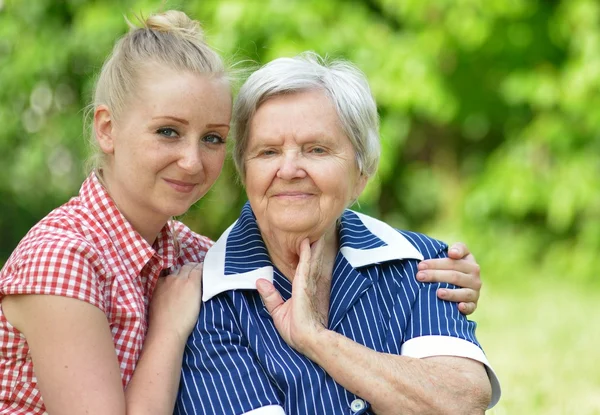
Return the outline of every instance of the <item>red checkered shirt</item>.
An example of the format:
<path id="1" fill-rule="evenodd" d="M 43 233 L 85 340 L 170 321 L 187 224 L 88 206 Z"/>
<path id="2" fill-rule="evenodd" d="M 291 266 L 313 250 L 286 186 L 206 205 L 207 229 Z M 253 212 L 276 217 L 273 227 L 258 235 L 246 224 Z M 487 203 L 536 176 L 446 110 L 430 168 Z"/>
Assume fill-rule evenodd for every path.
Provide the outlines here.
<path id="1" fill-rule="evenodd" d="M 1 299 L 7 294 L 43 294 L 70 297 L 92 304 L 102 310 L 108 318 L 120 366 L 123 385 L 127 385 L 132 376 L 146 335 L 148 306 L 157 280 L 162 271 L 191 262 L 201 262 L 213 241 L 193 232 L 180 222 L 173 221 L 164 227 L 152 247 L 128 224 L 93 172 L 82 185 L 79 195 L 53 211 L 32 228 L 17 247 L 0 272 L 0 414 L 46 414 L 35 376 L 26 338 L 6 320 L 1 308 Z M 174 243 L 174 234 L 179 248 Z"/>

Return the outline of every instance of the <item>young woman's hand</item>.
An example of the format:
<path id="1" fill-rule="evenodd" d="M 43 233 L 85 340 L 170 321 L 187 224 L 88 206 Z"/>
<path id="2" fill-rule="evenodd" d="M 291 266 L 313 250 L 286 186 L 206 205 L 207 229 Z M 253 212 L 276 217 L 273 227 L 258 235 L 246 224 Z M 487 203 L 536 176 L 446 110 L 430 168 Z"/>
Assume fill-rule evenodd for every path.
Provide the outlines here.
<path id="1" fill-rule="evenodd" d="M 459 310 L 466 315 L 472 314 L 476 309 L 480 294 L 482 283 L 480 276 L 480 267 L 466 245 L 459 242 L 452 245 L 448 251 L 448 258 L 436 259 L 431 259 L 423 261 L 419 264 L 419 271 L 417 275 L 418 280 L 424 282 L 446 282 L 462 288 L 454 289 L 442 289 L 438 290 L 438 297 L 441 299 L 459 303 Z"/>
<path id="2" fill-rule="evenodd" d="M 201 305 L 202 285 L 202 264 L 188 263 L 177 272 L 158 279 L 150 305 L 149 316 L 149 326 L 152 330 L 173 331 L 185 343 L 197 321 Z"/>

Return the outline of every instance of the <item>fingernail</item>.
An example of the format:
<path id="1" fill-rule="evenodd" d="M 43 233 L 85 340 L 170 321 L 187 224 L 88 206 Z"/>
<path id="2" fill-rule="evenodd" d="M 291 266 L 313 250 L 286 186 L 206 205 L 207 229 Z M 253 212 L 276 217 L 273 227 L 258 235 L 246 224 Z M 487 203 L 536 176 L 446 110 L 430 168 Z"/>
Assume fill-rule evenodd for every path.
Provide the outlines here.
<path id="1" fill-rule="evenodd" d="M 420 281 L 424 281 L 426 278 L 426 273 L 422 272 L 418 272 L 417 275 L 417 279 Z"/>
<path id="2" fill-rule="evenodd" d="M 418 265 L 418 269 L 420 270 L 424 270 L 427 269 L 427 264 L 424 262 L 420 262 Z"/>
<path id="3" fill-rule="evenodd" d="M 459 253 L 458 249 L 454 248 L 453 248 L 449 250 L 451 251 L 449 252 L 455 253 L 453 254 L 457 254 Z"/>
<path id="4" fill-rule="evenodd" d="M 445 297 L 447 294 L 447 290 L 445 289 L 439 289 L 438 291 L 438 295 L 441 297 Z"/>

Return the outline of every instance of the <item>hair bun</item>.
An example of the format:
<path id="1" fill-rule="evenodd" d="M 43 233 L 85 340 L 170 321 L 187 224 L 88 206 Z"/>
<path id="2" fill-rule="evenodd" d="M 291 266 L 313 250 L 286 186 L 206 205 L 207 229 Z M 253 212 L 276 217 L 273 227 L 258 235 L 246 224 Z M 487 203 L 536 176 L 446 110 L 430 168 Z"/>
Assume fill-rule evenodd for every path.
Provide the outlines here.
<path id="1" fill-rule="evenodd" d="M 183 12 L 176 10 L 170 10 L 165 12 L 151 15 L 145 19 L 141 19 L 144 27 L 159 32 L 178 34 L 203 39 L 203 31 L 199 22 L 190 18 Z"/>

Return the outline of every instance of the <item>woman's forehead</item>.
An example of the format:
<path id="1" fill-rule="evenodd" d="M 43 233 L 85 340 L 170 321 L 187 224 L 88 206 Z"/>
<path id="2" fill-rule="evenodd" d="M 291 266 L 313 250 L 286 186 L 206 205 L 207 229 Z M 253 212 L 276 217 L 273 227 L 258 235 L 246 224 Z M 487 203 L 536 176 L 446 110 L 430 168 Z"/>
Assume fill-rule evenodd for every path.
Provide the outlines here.
<path id="1" fill-rule="evenodd" d="M 326 140 L 331 142 L 343 139 L 347 140 L 336 112 L 332 105 L 326 101 L 319 101 L 326 103 L 322 106 L 310 105 L 316 102 L 294 100 L 287 96 L 285 100 L 273 100 L 262 107 L 255 115 L 250 123 L 249 136 L 250 141 L 282 139 L 286 137 L 293 137 L 301 141 Z"/>
<path id="2" fill-rule="evenodd" d="M 251 132 L 256 127 L 280 130 L 297 129 L 323 130 L 332 128 L 334 125 L 339 124 L 339 118 L 336 110 L 328 96 L 323 91 L 313 90 L 281 95 L 272 97 L 261 104 L 250 121 Z"/>
<path id="3" fill-rule="evenodd" d="M 217 115 L 228 123 L 231 115 L 232 99 L 228 82 L 219 77 L 208 74 L 201 74 L 161 67 L 158 71 L 143 77 L 136 90 L 131 105 L 145 112 L 153 114 L 166 114 L 184 116 L 188 118 L 203 114 L 210 114 Z"/>

